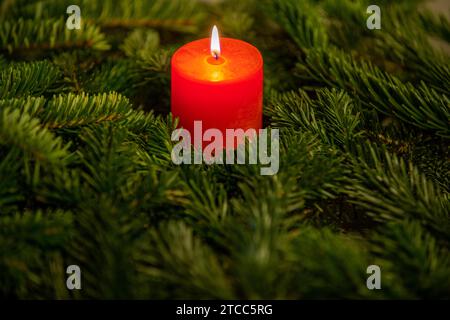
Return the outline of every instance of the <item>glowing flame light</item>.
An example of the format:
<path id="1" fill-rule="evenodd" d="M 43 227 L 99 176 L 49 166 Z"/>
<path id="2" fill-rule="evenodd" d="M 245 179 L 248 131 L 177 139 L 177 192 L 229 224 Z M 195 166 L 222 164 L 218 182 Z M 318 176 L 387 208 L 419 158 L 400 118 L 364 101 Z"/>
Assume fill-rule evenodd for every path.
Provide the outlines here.
<path id="1" fill-rule="evenodd" d="M 219 58 L 221 52 L 219 35 L 218 30 L 216 26 L 214 26 L 212 30 L 211 42 L 211 46 L 210 47 L 212 56 L 217 59 Z"/>

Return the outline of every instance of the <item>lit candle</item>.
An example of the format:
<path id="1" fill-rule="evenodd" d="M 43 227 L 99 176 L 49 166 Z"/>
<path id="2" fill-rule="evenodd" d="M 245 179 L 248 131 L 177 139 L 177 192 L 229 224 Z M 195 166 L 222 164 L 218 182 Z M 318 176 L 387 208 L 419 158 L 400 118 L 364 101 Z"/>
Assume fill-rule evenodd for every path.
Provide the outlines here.
<path id="1" fill-rule="evenodd" d="M 211 39 L 206 38 L 188 43 L 176 51 L 172 58 L 171 69 L 172 67 L 171 108 L 172 114 L 180 120 L 180 126 L 189 131 L 194 136 L 194 121 L 202 121 L 202 128 L 203 132 L 211 128 L 219 129 L 225 138 L 227 129 L 242 130 L 252 129 L 259 130 L 262 126 L 263 78 L 263 59 L 258 49 L 246 42 L 229 38 L 219 39 L 218 30 L 214 25 Z"/>

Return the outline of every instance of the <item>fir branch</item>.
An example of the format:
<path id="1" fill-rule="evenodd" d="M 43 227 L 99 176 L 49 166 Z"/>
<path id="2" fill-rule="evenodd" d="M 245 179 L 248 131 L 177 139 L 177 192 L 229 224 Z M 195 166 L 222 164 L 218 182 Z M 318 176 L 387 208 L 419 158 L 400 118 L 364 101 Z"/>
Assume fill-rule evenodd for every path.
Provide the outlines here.
<path id="1" fill-rule="evenodd" d="M 153 81 L 158 79 L 162 81 L 167 81 L 169 78 L 169 72 L 170 62 L 172 54 L 172 50 L 166 50 L 162 49 L 164 50 L 159 50 L 153 53 L 146 52 L 146 54 L 141 56 L 139 62 L 138 61 L 141 71 L 147 75 L 143 78 L 147 81 Z"/>
<path id="2" fill-rule="evenodd" d="M 309 131 L 321 137 L 322 140 L 329 141 L 322 123 L 316 119 L 316 114 L 313 108 L 313 103 L 305 91 L 300 90 L 297 92 L 293 92 L 293 91 L 282 94 L 278 94 L 273 92 L 267 105 L 264 110 L 267 115 L 271 118 L 271 123 L 277 127 L 290 127 L 298 130 L 301 129 Z"/>
<path id="3" fill-rule="evenodd" d="M 127 114 L 127 117 L 119 121 L 119 123 L 127 128 L 131 132 L 137 133 L 141 137 L 145 138 L 149 135 L 153 135 L 152 131 L 155 125 L 158 121 L 152 111 L 148 112 L 145 112 L 141 110 L 137 110 Z"/>
<path id="4" fill-rule="evenodd" d="M 84 129 L 80 136 L 81 142 L 85 145 L 77 151 L 82 167 L 80 175 L 80 183 L 94 192 L 110 197 L 111 201 L 120 203 L 125 202 L 130 210 L 137 213 L 144 213 L 151 218 L 160 214 L 160 203 L 172 202 L 175 204 L 181 201 L 184 195 L 176 190 L 177 185 L 175 172 L 162 172 L 157 162 L 152 159 L 153 155 L 145 153 L 146 143 L 132 134 L 120 123 L 107 123 L 100 125 L 93 125 Z M 87 200 L 95 201 L 95 195 L 87 196 Z M 136 195 L 141 195 L 140 199 L 135 199 Z M 132 197 L 136 201 L 128 202 Z M 167 204 L 163 210 L 168 210 Z"/>
<path id="5" fill-rule="evenodd" d="M 365 37 L 374 40 L 381 57 L 393 60 L 405 68 L 416 73 L 419 79 L 425 80 L 435 89 L 448 95 L 449 79 L 449 65 L 445 55 L 433 49 L 420 26 L 419 19 L 429 19 L 431 24 L 435 22 L 430 14 L 418 14 L 415 10 L 416 4 L 411 2 L 392 3 L 388 2 L 382 5 L 389 8 L 384 15 L 384 32 L 376 32 L 368 30 L 365 25 L 367 18 L 366 9 L 370 2 L 363 0 L 344 3 L 338 0 L 325 0 L 323 6 L 331 20 L 329 30 L 334 37 L 330 37 L 336 46 L 354 48 Z M 445 19 L 441 17 L 441 27 L 445 27 Z"/>
<path id="6" fill-rule="evenodd" d="M 84 144 L 84 147 L 77 150 L 77 154 L 83 166 L 83 171 L 81 175 L 83 181 L 97 192 L 106 194 L 116 201 L 120 201 L 122 194 L 122 189 L 126 184 L 127 177 L 135 169 L 136 163 L 132 159 L 136 159 L 138 146 L 134 143 L 127 140 L 129 132 L 118 124 L 106 123 L 85 127 L 79 137 Z"/>
<path id="7" fill-rule="evenodd" d="M 329 37 L 331 42 L 338 47 L 351 48 L 356 48 L 365 37 L 371 37 L 370 30 L 367 29 L 366 24 L 367 17 L 366 10 L 370 3 L 364 0 L 352 1 L 328 0 L 324 0 L 322 5 L 327 15 L 329 25 L 327 28 L 330 35 Z"/>
<path id="8" fill-rule="evenodd" d="M 136 159 L 132 159 L 135 171 L 128 175 L 126 183 L 121 189 L 124 198 L 127 203 L 129 199 L 135 199 L 129 205 L 129 210 L 145 218 L 148 224 L 152 225 L 157 222 L 168 220 L 180 213 L 180 206 L 187 203 L 186 193 L 182 188 L 182 182 L 179 178 L 179 172 L 176 170 L 162 170 L 153 160 L 150 155 L 141 149 L 136 150 L 137 155 Z"/>
<path id="9" fill-rule="evenodd" d="M 14 17 L 21 16 L 21 17 L 26 16 L 30 18 L 39 18 L 42 13 L 42 7 L 43 3 L 54 0 L 3 0 L 0 6 L 0 17 L 2 21 L 8 18 Z"/>
<path id="10" fill-rule="evenodd" d="M 295 179 L 277 181 L 277 177 L 261 180 L 257 188 L 253 185 L 241 187 L 243 197 L 242 201 L 233 200 L 233 208 L 239 219 L 230 220 L 227 230 L 227 247 L 233 260 L 232 269 L 238 278 L 237 286 L 242 298 L 251 299 L 276 299 L 281 297 L 300 298 L 315 298 L 323 294 L 329 297 L 345 296 L 352 297 L 369 293 L 361 280 L 365 276 L 360 265 L 367 265 L 364 251 L 348 239 L 323 231 L 299 225 L 299 210 L 303 205 L 295 201 L 296 195 L 303 188 L 295 186 Z M 329 283 L 345 283 L 349 287 L 340 285 L 338 290 Z M 319 261 L 313 258 L 318 252 L 325 253 Z M 334 272 L 337 268 L 341 272 Z"/>
<path id="11" fill-rule="evenodd" d="M 19 171 L 21 164 L 17 159 L 20 155 L 19 150 L 13 149 L 8 152 L 1 152 L 0 171 L 0 216 L 5 214 L 8 210 L 8 206 L 11 206 L 24 198 L 20 192 L 20 188 L 18 182 Z"/>
<path id="12" fill-rule="evenodd" d="M 398 63 L 408 70 L 415 73 L 415 77 L 425 81 L 436 90 L 447 95 L 450 93 L 450 65 L 447 54 L 436 49 L 432 46 L 425 32 L 418 27 L 421 24 L 417 21 L 421 18 L 416 14 L 412 15 L 405 18 L 404 12 L 399 9 L 391 11 L 388 16 L 389 26 L 389 32 L 379 33 L 377 41 L 379 50 L 383 52 L 386 57 Z"/>
<path id="13" fill-rule="evenodd" d="M 405 289 L 403 295 L 413 299 L 419 298 L 438 299 L 446 298 L 450 297 L 450 257 L 447 250 L 443 249 L 439 244 L 437 240 L 430 235 L 418 222 L 405 221 L 401 223 L 391 223 L 380 229 L 378 233 L 373 240 L 374 246 L 373 250 L 375 254 L 383 259 L 382 266 L 391 270 L 397 275 L 391 282 L 396 282 L 397 284 L 392 283 L 392 287 L 397 286 L 400 282 Z"/>
<path id="14" fill-rule="evenodd" d="M 69 239 L 68 228 L 72 222 L 72 215 L 68 212 L 58 211 L 45 213 L 41 211 L 31 212 L 26 211 L 22 214 L 17 214 L 10 216 L 4 216 L 0 218 L 2 248 L 19 252 L 18 248 L 32 244 L 37 247 L 46 248 L 46 249 L 61 248 L 64 240 Z M 1 252 L 6 254 L 6 251 Z"/>
<path id="15" fill-rule="evenodd" d="M 171 155 L 173 145 L 177 142 L 173 142 L 171 138 L 172 133 L 177 127 L 178 121 L 173 119 L 171 115 L 165 116 L 167 117 L 159 116 L 155 118 L 152 125 L 147 132 L 147 137 L 145 141 L 143 141 L 143 147 L 153 159 L 154 163 L 162 167 L 169 167 L 173 166 Z"/>
<path id="16" fill-rule="evenodd" d="M 116 93 L 93 95 L 82 94 L 76 95 L 70 92 L 69 94 L 56 96 L 48 101 L 43 112 L 39 116 L 44 124 L 49 128 L 53 129 L 58 128 L 67 128 L 81 126 L 108 121 L 117 121 L 126 117 L 132 110 L 128 99 Z"/>
<path id="17" fill-rule="evenodd" d="M 123 19 L 120 18 L 116 19 L 106 19 L 102 22 L 102 26 L 106 28 L 125 28 L 129 29 L 136 28 L 166 28 L 175 31 L 183 31 L 193 33 L 197 30 L 197 27 L 195 21 L 188 19 L 175 19 L 171 20 L 153 19 Z"/>
<path id="18" fill-rule="evenodd" d="M 8 107 L 12 109 L 16 109 L 22 112 L 27 113 L 31 116 L 34 117 L 43 110 L 44 106 L 46 102 L 45 98 L 41 97 L 29 97 L 23 98 L 16 98 L 4 99 L 0 100 L 0 112 L 4 108 Z"/>
<path id="19" fill-rule="evenodd" d="M 290 127 L 296 129 L 306 130 L 319 136 L 323 142 L 333 145 L 345 146 L 349 146 L 363 134 L 361 130 L 360 115 L 354 101 L 343 91 L 325 89 L 317 91 L 318 100 L 311 100 L 304 91 L 286 93 L 272 96 L 270 102 L 266 108 L 266 112 L 271 118 L 273 125 Z"/>
<path id="20" fill-rule="evenodd" d="M 227 249 L 233 262 L 231 271 L 235 274 L 238 280 L 236 284 L 238 292 L 241 292 L 240 298 L 247 299 L 273 299 L 278 298 L 277 294 L 284 294 L 283 289 L 287 287 L 289 282 L 291 273 L 286 271 L 292 266 L 287 264 L 285 259 L 286 251 L 289 245 L 289 241 L 295 234 L 294 228 L 300 217 L 293 215 L 304 206 L 304 200 L 300 189 L 296 185 L 295 179 L 279 179 L 276 175 L 266 179 L 260 179 L 257 189 L 253 183 L 241 183 L 239 187 L 243 199 L 232 199 L 232 206 L 236 216 L 225 225 L 224 245 Z"/>
<path id="21" fill-rule="evenodd" d="M 353 168 L 357 180 L 349 186 L 347 192 L 356 203 L 367 209 L 374 219 L 382 222 L 391 221 L 401 221 L 405 219 L 415 219 L 441 237 L 449 241 L 448 235 L 450 230 L 449 215 L 450 211 L 448 197 L 433 183 L 426 178 L 414 165 L 386 152 L 379 151 L 373 146 L 369 144 L 367 150 L 361 149 L 358 157 L 354 157 Z"/>
<path id="22" fill-rule="evenodd" d="M 319 112 L 324 117 L 324 124 L 329 135 L 333 137 L 334 143 L 343 146 L 350 146 L 361 138 L 363 134 L 360 116 L 359 107 L 350 97 L 345 91 L 323 89 L 323 90 L 318 91 L 318 99 L 315 105 Z"/>
<path id="23" fill-rule="evenodd" d="M 129 36 L 126 38 L 121 46 L 121 48 L 128 57 L 139 57 L 145 55 L 146 52 L 154 52 L 159 46 L 160 42 L 159 33 L 154 30 L 136 29 L 131 32 Z"/>
<path id="24" fill-rule="evenodd" d="M 32 192 L 37 203 L 50 207 L 55 207 L 70 210 L 75 210 L 87 197 L 86 189 L 82 182 L 81 175 L 81 171 L 78 167 L 74 169 L 66 167 L 52 167 L 51 170 L 46 170 L 35 183 L 32 189 Z"/>
<path id="25" fill-rule="evenodd" d="M 53 57 L 52 61 L 61 71 L 64 77 L 63 80 L 64 85 L 67 84 L 68 90 L 79 93 L 79 92 L 83 91 L 83 83 L 91 74 L 93 69 L 102 59 L 102 55 L 97 52 L 94 53 L 89 50 L 75 50 L 68 52 L 63 52 Z"/>
<path id="26" fill-rule="evenodd" d="M 42 127 L 37 119 L 17 109 L 7 107 L 0 110 L 0 143 L 3 145 L 14 146 L 32 155 L 34 159 L 55 164 L 63 164 L 69 155 L 68 150 L 70 144 L 63 145 L 61 138 L 55 136 L 47 129 Z"/>
<path id="27" fill-rule="evenodd" d="M 310 76 L 331 86 L 337 86 L 348 91 L 360 99 L 361 103 L 369 108 L 375 108 L 385 114 L 392 114 L 404 121 L 417 127 L 434 131 L 443 136 L 450 136 L 450 125 L 448 121 L 450 117 L 449 98 L 445 95 L 440 94 L 423 83 L 417 87 L 410 83 L 404 83 L 397 78 L 381 71 L 370 63 L 357 61 L 339 50 L 311 50 L 307 57 L 305 65 L 299 65 L 299 69 L 306 72 Z"/>
<path id="28" fill-rule="evenodd" d="M 137 88 L 140 86 L 136 84 L 143 81 L 139 68 L 136 62 L 129 59 L 121 59 L 119 60 L 109 60 L 101 65 L 100 68 L 94 70 L 86 80 L 82 83 L 82 87 L 88 92 L 97 93 L 115 91 L 126 95 L 130 97 L 134 96 Z"/>
<path id="29" fill-rule="evenodd" d="M 208 224 L 211 229 L 220 225 L 227 216 L 229 207 L 226 190 L 223 185 L 217 182 L 214 182 L 214 177 L 200 170 L 192 169 L 186 166 L 187 167 L 182 167 L 183 171 L 182 179 L 184 182 L 185 188 L 188 198 L 188 202 L 184 205 L 186 214 L 194 220 L 197 224 L 204 223 Z"/>
<path id="30" fill-rule="evenodd" d="M 341 234 L 337 234 L 326 228 L 320 229 L 309 227 L 300 227 L 292 243 L 290 253 L 287 257 L 292 267 L 289 272 L 294 275 L 288 284 L 292 292 L 296 292 L 298 298 L 311 299 L 345 297 L 351 299 L 376 299 L 385 295 L 384 290 L 367 290 L 366 283 L 367 276 L 365 272 L 367 267 L 372 262 L 362 239 Z M 338 287 L 329 284 L 332 283 L 340 283 Z"/>
<path id="31" fill-rule="evenodd" d="M 138 66 L 135 75 L 138 80 L 135 86 L 145 88 L 145 96 L 147 100 L 152 100 L 152 97 L 158 95 L 160 100 L 157 102 L 153 101 L 152 108 L 157 112 L 166 114 L 168 105 L 170 104 L 170 64 L 173 51 L 174 50 L 160 49 L 154 52 L 147 52 L 139 58 L 140 59 L 136 62 Z"/>
<path id="32" fill-rule="evenodd" d="M 427 178 L 433 181 L 445 192 L 450 193 L 450 148 L 448 147 L 448 143 L 446 139 L 437 137 L 420 137 L 414 136 L 413 138 L 415 142 L 410 152 L 410 157 L 414 164 L 417 165 L 421 172 L 426 173 Z"/>
<path id="33" fill-rule="evenodd" d="M 146 240 L 142 237 L 144 221 L 137 216 L 131 215 L 128 207 L 114 198 L 109 194 L 100 192 L 97 196 L 86 199 L 80 204 L 74 222 L 74 234 L 71 240 L 66 261 L 66 265 L 77 264 L 83 271 L 83 289 L 73 298 L 84 299 L 99 299 L 103 298 L 116 299 L 148 297 L 150 292 L 147 283 L 140 281 L 140 276 L 136 271 L 136 253 L 140 247 L 139 243 Z"/>
<path id="34" fill-rule="evenodd" d="M 265 1 L 264 6 L 269 16 L 273 17 L 290 36 L 301 50 L 306 50 L 313 48 L 322 48 L 327 46 L 328 40 L 327 34 L 318 9 L 317 7 L 313 7 L 310 3 L 302 1 L 290 0 L 280 0 L 278 1 Z"/>
<path id="35" fill-rule="evenodd" d="M 221 23 L 220 21 L 221 28 L 226 31 L 226 34 L 234 38 L 238 39 L 249 40 L 254 38 L 255 30 L 254 24 L 255 20 L 249 13 L 239 10 L 234 6 L 230 6 L 229 10 L 224 10 L 222 14 Z"/>
<path id="36" fill-rule="evenodd" d="M 70 213 L 60 211 L 44 213 L 40 211 L 0 217 L 0 245 L 2 249 L 0 253 L 0 281 L 2 285 L 0 289 L 0 295 L 26 299 L 46 296 L 46 288 L 52 287 L 52 282 L 45 282 L 43 276 L 48 268 L 47 261 L 48 257 L 54 252 L 63 248 L 67 243 L 71 235 L 71 228 L 72 218 Z"/>
<path id="37" fill-rule="evenodd" d="M 280 158 L 279 162 L 280 166 L 279 171 L 276 176 L 282 185 L 288 186 L 294 185 L 288 194 L 292 197 L 292 199 L 298 206 L 302 207 L 307 200 L 309 204 L 321 199 L 333 199 L 342 190 L 342 186 L 346 178 L 347 170 L 342 166 L 343 158 L 339 151 L 333 148 L 320 142 L 316 135 L 308 131 L 297 131 L 290 128 L 281 129 L 280 136 Z M 239 189 L 240 184 L 248 185 L 251 190 L 258 190 L 263 182 L 268 178 L 260 175 L 261 164 L 258 165 L 242 165 L 230 167 L 231 175 L 236 178 Z"/>
<path id="38" fill-rule="evenodd" d="M 433 13 L 429 11 L 421 12 L 419 14 L 420 23 L 421 22 L 424 29 L 428 32 L 432 34 L 440 37 L 446 41 L 450 43 L 450 23 L 444 14 L 439 14 L 437 18 Z"/>
<path id="39" fill-rule="evenodd" d="M 182 222 L 172 222 L 174 221 L 162 225 L 151 233 L 149 250 L 145 250 L 141 255 L 142 257 L 139 263 L 139 271 L 158 282 L 162 281 L 168 285 L 174 285 L 177 287 L 175 295 L 181 298 L 186 297 L 196 297 L 200 298 L 213 297 L 224 299 L 231 298 L 233 294 L 230 287 L 220 262 L 210 248 L 194 235 L 192 230 Z"/>
<path id="40" fill-rule="evenodd" d="M 310 133 L 296 131 L 290 130 L 280 132 L 280 136 L 284 136 L 281 141 L 280 160 L 280 171 L 278 175 L 296 179 L 298 189 L 306 201 L 308 206 L 320 199 L 334 199 L 342 192 L 342 188 L 346 181 L 348 172 L 343 164 L 345 158 L 340 151 L 335 148 L 322 144 L 316 137 Z"/>
<path id="41" fill-rule="evenodd" d="M 198 5 L 196 1 L 186 0 L 138 0 L 130 3 L 118 2 L 111 0 L 107 0 L 102 2 L 101 6 L 88 0 L 84 0 L 82 5 L 88 14 L 88 19 L 90 18 L 100 23 L 103 27 L 112 28 L 122 27 L 129 28 L 143 27 L 152 28 L 167 28 L 173 30 L 192 32 L 196 30 L 197 24 L 201 18 L 201 13 L 198 9 Z"/>
<path id="42" fill-rule="evenodd" d="M 96 50 L 108 50 L 109 46 L 104 36 L 96 25 L 84 24 L 81 30 L 67 30 L 64 19 L 46 19 L 41 21 L 29 20 L 25 20 L 20 17 L 17 21 L 13 20 L 8 20 L 0 22 L 0 51 L 6 51 L 10 54 L 28 52 L 30 50 L 58 50 L 82 48 L 90 48 Z"/>
<path id="43" fill-rule="evenodd" d="M 0 71 L 0 99 L 15 97 L 19 97 L 27 95 L 40 95 L 48 92 L 56 86 L 57 81 L 61 79 L 61 75 L 58 69 L 50 63 L 46 61 L 38 61 L 40 62 L 22 63 L 13 64 L 4 70 Z"/>
<path id="44" fill-rule="evenodd" d="M 202 13 L 196 0 L 136 0 L 127 3 L 114 0 L 104 0 L 101 4 L 87 0 L 81 0 L 76 4 L 81 8 L 82 20 L 84 22 L 98 24 L 105 28 L 135 28 L 139 27 L 150 28 L 162 28 L 179 31 L 188 32 L 192 32 L 196 30 L 198 25 L 202 18 Z M 66 8 L 73 3 L 69 0 L 43 0 L 43 1 L 23 3 L 17 2 L 12 4 L 9 9 L 3 11 L 19 17 L 27 17 L 37 19 L 46 19 L 59 17 L 66 12 Z"/>

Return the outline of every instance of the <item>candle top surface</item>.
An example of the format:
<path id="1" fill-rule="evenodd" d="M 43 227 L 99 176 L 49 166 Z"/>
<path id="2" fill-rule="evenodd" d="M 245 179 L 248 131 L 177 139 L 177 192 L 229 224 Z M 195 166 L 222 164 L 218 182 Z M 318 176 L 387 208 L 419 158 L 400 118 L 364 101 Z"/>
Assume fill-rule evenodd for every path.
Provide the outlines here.
<path id="1" fill-rule="evenodd" d="M 263 61 L 261 54 L 257 48 L 246 42 L 237 39 L 225 38 L 220 38 L 221 52 L 220 57 L 217 59 L 212 56 L 210 46 L 210 39 L 206 38 L 191 42 L 183 46 L 176 51 L 172 58 L 172 67 L 181 75 L 195 81 L 218 83 L 231 82 L 238 81 L 249 77 L 262 69 Z"/>

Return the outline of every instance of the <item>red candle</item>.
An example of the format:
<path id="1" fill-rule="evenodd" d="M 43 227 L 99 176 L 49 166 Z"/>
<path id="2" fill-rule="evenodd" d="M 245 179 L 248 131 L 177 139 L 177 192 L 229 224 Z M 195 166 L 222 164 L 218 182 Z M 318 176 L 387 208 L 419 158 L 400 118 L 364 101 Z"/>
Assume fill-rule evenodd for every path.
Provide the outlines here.
<path id="1" fill-rule="evenodd" d="M 263 59 L 258 49 L 246 42 L 229 38 L 223 38 L 219 40 L 216 27 L 214 28 L 212 37 L 191 42 L 178 49 L 172 57 L 171 111 L 174 116 L 179 118 L 180 126 L 189 131 L 192 137 L 194 133 L 194 121 L 202 121 L 202 128 L 203 132 L 211 128 L 219 129 L 225 138 L 227 129 L 260 129 L 262 125 L 263 79 Z"/>

